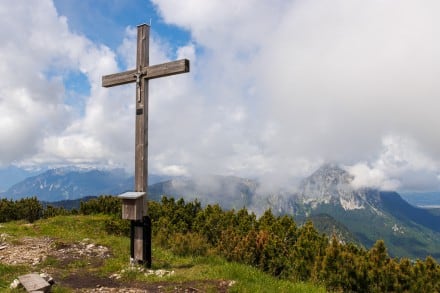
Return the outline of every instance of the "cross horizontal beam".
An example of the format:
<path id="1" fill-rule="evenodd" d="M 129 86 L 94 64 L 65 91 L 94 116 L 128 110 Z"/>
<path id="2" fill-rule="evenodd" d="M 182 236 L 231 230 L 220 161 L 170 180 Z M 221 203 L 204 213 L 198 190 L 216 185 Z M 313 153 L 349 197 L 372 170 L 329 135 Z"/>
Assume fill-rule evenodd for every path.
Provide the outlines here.
<path id="1" fill-rule="evenodd" d="M 190 71 L 190 64 L 188 59 L 182 59 L 176 61 L 145 67 L 140 71 L 141 78 L 150 79 L 158 78 L 162 77 L 181 73 L 185 73 Z M 129 70 L 124 72 L 108 75 L 102 77 L 102 87 L 111 87 L 125 84 L 135 82 L 137 81 L 138 70 Z"/>

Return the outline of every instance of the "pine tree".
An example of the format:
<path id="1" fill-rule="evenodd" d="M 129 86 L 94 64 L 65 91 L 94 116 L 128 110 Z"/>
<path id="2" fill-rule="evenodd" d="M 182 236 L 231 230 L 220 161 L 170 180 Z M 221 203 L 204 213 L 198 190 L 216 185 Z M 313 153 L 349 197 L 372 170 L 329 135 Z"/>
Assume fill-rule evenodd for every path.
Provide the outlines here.
<path id="1" fill-rule="evenodd" d="M 343 264 L 344 260 L 341 254 L 342 253 L 340 244 L 335 236 L 333 236 L 329 246 L 325 249 L 325 254 L 322 261 L 321 268 L 320 272 L 318 273 L 319 279 L 324 281 L 327 288 L 333 291 L 341 291 L 346 280 L 343 279 Z"/>
<path id="2" fill-rule="evenodd" d="M 394 264 L 390 261 L 385 244 L 383 240 L 378 240 L 373 246 L 370 250 L 368 255 L 369 269 L 370 267 L 368 274 L 372 292 L 387 292 L 394 291 L 393 284 L 394 286 L 395 281 L 394 279 L 396 275 L 394 271 Z"/>
<path id="3" fill-rule="evenodd" d="M 319 259 L 319 257 L 323 255 L 328 242 L 327 238 L 319 234 L 314 227 L 312 222 L 308 220 L 298 231 L 298 235 L 297 240 L 292 248 L 290 255 L 290 262 L 293 268 L 293 278 L 303 281 L 308 280 L 311 278 L 313 270 L 315 266 L 315 260 Z"/>

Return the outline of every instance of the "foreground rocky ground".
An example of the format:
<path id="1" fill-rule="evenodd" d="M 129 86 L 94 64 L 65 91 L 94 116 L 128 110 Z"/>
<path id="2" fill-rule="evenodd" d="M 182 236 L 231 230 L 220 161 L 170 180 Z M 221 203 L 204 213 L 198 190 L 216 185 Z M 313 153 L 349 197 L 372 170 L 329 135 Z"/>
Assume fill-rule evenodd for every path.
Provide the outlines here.
<path id="1" fill-rule="evenodd" d="M 107 247 L 95 244 L 88 239 L 73 243 L 65 243 L 49 237 L 26 237 L 17 240 L 3 232 L 0 236 L 0 263 L 11 265 L 25 265 L 30 266 L 33 272 L 51 275 L 55 283 L 65 288 L 71 288 L 73 292 L 130 292 L 134 293 L 141 292 L 207 292 L 205 291 L 227 292 L 233 281 L 219 280 L 211 280 L 184 282 L 153 282 L 149 283 L 143 282 L 126 282 L 122 280 L 122 275 L 128 270 L 132 270 L 142 274 L 162 277 L 174 274 L 174 271 L 160 270 L 150 270 L 137 266 L 129 266 L 120 272 L 114 273 L 106 277 L 96 276 L 89 271 L 102 265 L 105 259 L 111 257 L 111 251 Z M 68 274 L 64 271 L 51 266 L 43 265 L 50 262 L 57 263 L 57 267 L 68 267 L 77 262 L 83 262 L 84 269 L 69 270 Z"/>

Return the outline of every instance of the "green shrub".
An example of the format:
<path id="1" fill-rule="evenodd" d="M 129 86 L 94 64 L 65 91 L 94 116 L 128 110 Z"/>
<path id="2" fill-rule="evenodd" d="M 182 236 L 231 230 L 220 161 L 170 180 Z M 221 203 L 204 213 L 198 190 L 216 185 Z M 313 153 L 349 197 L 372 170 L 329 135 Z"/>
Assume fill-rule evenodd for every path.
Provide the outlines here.
<path id="1" fill-rule="evenodd" d="M 120 236 L 125 236 L 129 237 L 130 235 L 130 221 L 121 219 L 122 218 L 115 216 L 109 217 L 111 218 L 106 219 L 104 224 L 105 226 L 105 230 L 108 234 Z"/>
<path id="2" fill-rule="evenodd" d="M 61 215 L 69 215 L 70 213 L 69 211 L 62 207 L 55 207 L 51 205 L 47 205 L 45 209 L 43 211 L 42 218 L 46 219 L 49 218 Z"/>
<path id="3" fill-rule="evenodd" d="M 175 233 L 170 240 L 170 244 L 172 252 L 177 255 L 182 256 L 205 256 L 209 248 L 207 241 L 201 235 L 197 233 L 185 233 L 187 234 L 179 233 Z"/>
<path id="4" fill-rule="evenodd" d="M 81 201 L 79 213 L 84 215 L 99 214 L 105 214 L 118 215 L 120 218 L 122 214 L 122 200 L 118 197 L 106 195 L 102 195 L 95 199 L 92 199 L 85 202 Z"/>
<path id="5" fill-rule="evenodd" d="M 26 219 L 27 220 L 31 223 L 41 218 L 43 212 L 43 208 L 41 204 L 38 200 L 36 196 L 31 198 L 21 199 L 18 203 L 19 209 L 21 210 L 22 214 L 22 219 Z"/>

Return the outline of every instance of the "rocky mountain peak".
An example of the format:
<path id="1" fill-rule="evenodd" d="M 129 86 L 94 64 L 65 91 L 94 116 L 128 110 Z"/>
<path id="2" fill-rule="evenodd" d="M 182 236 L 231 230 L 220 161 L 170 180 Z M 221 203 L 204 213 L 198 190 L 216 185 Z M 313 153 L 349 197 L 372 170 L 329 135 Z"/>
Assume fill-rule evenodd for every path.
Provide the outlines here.
<path id="1" fill-rule="evenodd" d="M 354 177 L 337 165 L 333 164 L 325 164 L 311 175 L 303 180 L 300 185 L 298 193 L 298 199 L 305 203 L 309 204 L 313 207 L 319 204 L 336 204 L 340 205 L 345 209 L 362 209 L 364 206 L 362 197 L 350 184 Z"/>
<path id="2" fill-rule="evenodd" d="M 342 188 L 347 190 L 347 188 L 351 189 L 350 182 L 354 179 L 349 173 L 338 166 L 333 164 L 325 164 L 317 170 L 311 175 L 303 180 L 300 185 L 299 189 L 301 193 L 307 193 L 309 197 L 321 196 L 323 192 L 328 191 L 334 191 Z"/>
<path id="3" fill-rule="evenodd" d="M 353 176 L 343 169 L 337 165 L 328 163 L 324 165 L 317 170 L 311 175 L 304 180 L 303 183 L 310 183 L 322 185 L 326 186 L 330 186 L 344 184 L 349 184 L 353 180 Z"/>

